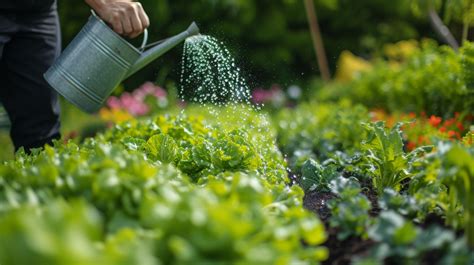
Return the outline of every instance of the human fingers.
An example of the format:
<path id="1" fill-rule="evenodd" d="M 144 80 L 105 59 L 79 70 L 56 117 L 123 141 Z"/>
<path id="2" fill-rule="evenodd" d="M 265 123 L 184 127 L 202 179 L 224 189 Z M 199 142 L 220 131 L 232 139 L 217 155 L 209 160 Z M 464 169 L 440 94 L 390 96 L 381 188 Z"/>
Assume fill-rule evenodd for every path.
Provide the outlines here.
<path id="1" fill-rule="evenodd" d="M 144 10 L 142 5 L 138 2 L 136 2 L 137 4 L 137 8 L 138 14 L 140 18 L 141 22 L 143 26 L 143 30 L 149 27 L 150 23 L 149 19 L 145 11 Z"/>
<path id="2" fill-rule="evenodd" d="M 137 4 L 140 4 L 138 3 L 134 3 L 133 7 L 129 14 L 130 15 L 130 19 L 133 29 L 133 30 L 129 35 L 129 37 L 134 38 L 141 34 L 144 30 L 144 27 L 141 20 L 139 13 L 139 8 Z"/>

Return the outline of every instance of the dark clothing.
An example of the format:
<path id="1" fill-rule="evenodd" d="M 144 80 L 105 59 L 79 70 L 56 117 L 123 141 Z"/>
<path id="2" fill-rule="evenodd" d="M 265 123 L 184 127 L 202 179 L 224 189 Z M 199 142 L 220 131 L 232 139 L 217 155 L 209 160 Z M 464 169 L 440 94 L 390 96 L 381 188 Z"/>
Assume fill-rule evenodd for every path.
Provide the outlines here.
<path id="1" fill-rule="evenodd" d="M 41 11 L 49 10 L 53 5 L 55 1 L 56 0 L 1 0 L 0 3 L 0 9 L 8 10 L 23 11 L 34 11 L 43 10 Z"/>
<path id="2" fill-rule="evenodd" d="M 51 0 L 1 0 L 0 5 L 0 99 L 8 114 L 12 125 L 10 134 L 16 149 L 23 146 L 26 150 L 42 146 L 60 137 L 59 130 L 59 106 L 56 92 L 44 80 L 43 75 L 52 64 L 60 51 L 60 38 L 59 23 L 55 1 Z M 31 12 L 30 7 L 39 7 Z"/>

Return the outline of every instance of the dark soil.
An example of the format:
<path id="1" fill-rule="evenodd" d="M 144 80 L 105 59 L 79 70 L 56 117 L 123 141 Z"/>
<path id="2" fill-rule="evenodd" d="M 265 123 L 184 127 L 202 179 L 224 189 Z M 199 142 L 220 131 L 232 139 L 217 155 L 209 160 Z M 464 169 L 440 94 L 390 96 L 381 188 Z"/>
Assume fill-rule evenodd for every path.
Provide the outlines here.
<path id="1" fill-rule="evenodd" d="M 367 187 L 362 189 L 362 194 L 363 194 L 368 198 L 371 203 L 372 207 L 369 211 L 369 215 L 372 217 L 374 217 L 378 216 L 381 210 L 378 203 L 378 197 L 376 191 L 371 188 Z"/>
<path id="2" fill-rule="evenodd" d="M 321 264 L 326 265 L 343 265 L 350 264 L 352 259 L 356 256 L 362 256 L 376 243 L 370 240 L 364 240 L 359 237 L 351 237 L 345 240 L 341 241 L 336 238 L 338 233 L 337 229 L 327 227 L 328 236 L 328 240 L 324 244 L 330 251 L 330 255 L 328 259 Z"/>
<path id="3" fill-rule="evenodd" d="M 424 223 L 419 224 L 420 227 L 424 229 L 425 229 L 433 225 L 436 225 L 444 228 L 448 228 L 449 229 L 445 224 L 445 223 L 444 219 L 440 216 L 432 213 L 433 214 L 428 214 L 423 222 Z"/>
<path id="4" fill-rule="evenodd" d="M 330 216 L 330 211 L 327 206 L 326 203 L 330 200 L 337 197 L 335 195 L 329 192 L 312 192 L 305 194 L 305 195 L 303 199 L 303 205 L 304 207 L 312 212 L 316 213 L 320 219 L 324 222 L 328 221 L 327 220 Z"/>

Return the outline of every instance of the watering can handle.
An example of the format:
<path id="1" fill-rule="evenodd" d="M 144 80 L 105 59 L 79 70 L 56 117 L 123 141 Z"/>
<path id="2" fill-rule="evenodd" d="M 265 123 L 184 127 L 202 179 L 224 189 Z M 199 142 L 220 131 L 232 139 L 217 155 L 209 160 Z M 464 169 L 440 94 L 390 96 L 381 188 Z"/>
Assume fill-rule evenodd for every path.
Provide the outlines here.
<path id="1" fill-rule="evenodd" d="M 148 31 L 146 28 L 143 33 L 143 39 L 142 43 L 140 47 L 140 51 L 142 51 L 143 52 L 147 44 L 148 38 Z"/>
<path id="2" fill-rule="evenodd" d="M 141 45 L 139 49 L 139 50 L 143 52 L 146 47 L 148 40 L 148 31 L 146 28 L 143 33 L 143 40 Z M 97 15 L 93 9 L 91 9 L 91 12 L 93 15 L 101 20 L 99 16 Z"/>

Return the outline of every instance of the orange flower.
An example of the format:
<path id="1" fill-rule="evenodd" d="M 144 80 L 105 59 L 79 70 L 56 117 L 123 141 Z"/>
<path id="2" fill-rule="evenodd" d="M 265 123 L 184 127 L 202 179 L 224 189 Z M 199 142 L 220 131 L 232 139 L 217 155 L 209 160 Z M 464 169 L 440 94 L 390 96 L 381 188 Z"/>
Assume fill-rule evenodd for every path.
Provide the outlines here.
<path id="1" fill-rule="evenodd" d="M 441 124 L 442 120 L 442 118 L 441 117 L 437 117 L 434 115 L 432 115 L 429 120 L 429 122 L 433 127 L 437 127 Z"/>
<path id="2" fill-rule="evenodd" d="M 439 131 L 442 132 L 446 132 L 446 126 L 445 128 L 444 126 L 440 128 Z"/>

